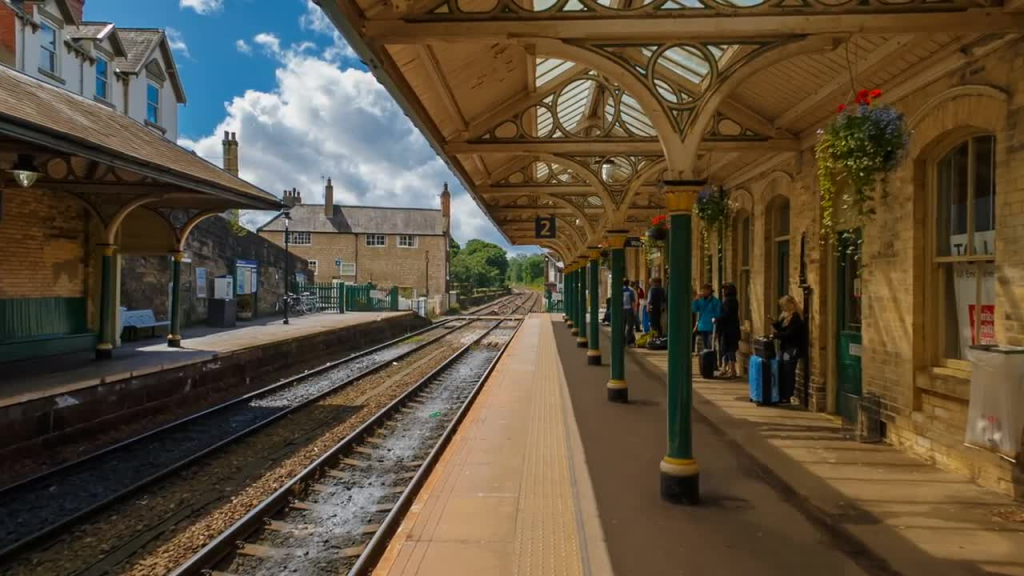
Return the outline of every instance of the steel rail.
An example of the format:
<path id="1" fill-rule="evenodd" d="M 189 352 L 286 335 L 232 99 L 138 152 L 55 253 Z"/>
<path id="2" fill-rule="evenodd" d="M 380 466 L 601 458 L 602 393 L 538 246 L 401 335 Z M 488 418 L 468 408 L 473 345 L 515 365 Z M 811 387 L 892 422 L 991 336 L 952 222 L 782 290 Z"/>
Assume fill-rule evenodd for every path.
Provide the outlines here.
<path id="1" fill-rule="evenodd" d="M 283 410 L 143 479 L 88 507 L 58 521 L 0 550 L 0 563 L 10 559 L 15 553 L 41 541 L 55 532 L 79 521 L 119 501 L 143 488 L 248 435 L 328 395 L 334 393 L 367 376 L 433 344 L 458 330 L 478 321 L 468 316 L 465 323 L 394 357 L 381 362 L 313 396 Z M 363 351 L 287 379 L 132 438 L 75 461 L 60 466 L 11 485 L 0 490 L 0 502 L 6 501 L 19 490 L 23 490 L 31 485 L 50 480 L 70 471 L 90 464 L 101 457 L 126 449 L 155 436 L 168 433 L 199 419 L 214 416 L 221 411 L 241 403 L 266 395 L 400 343 L 404 340 L 432 330 L 441 328 L 461 318 L 452 318 Z"/>
<path id="2" fill-rule="evenodd" d="M 320 476 L 320 471 L 360 443 L 408 401 L 451 366 L 474 346 L 483 340 L 506 320 L 498 320 L 482 334 L 462 348 L 401 395 L 361 425 L 354 431 L 295 476 L 273 494 L 259 504 L 184 563 L 176 568 L 169 576 L 195 576 L 207 574 L 250 535 L 266 525 L 266 521 L 290 502 L 296 492 Z M 489 375 L 507 347 L 507 341 L 487 369 L 474 390 L 474 394 Z M 448 430 L 443 438 L 451 437 Z M 422 468 L 417 478 L 424 474 Z M 522 323 L 520 319 L 517 329 Z"/>

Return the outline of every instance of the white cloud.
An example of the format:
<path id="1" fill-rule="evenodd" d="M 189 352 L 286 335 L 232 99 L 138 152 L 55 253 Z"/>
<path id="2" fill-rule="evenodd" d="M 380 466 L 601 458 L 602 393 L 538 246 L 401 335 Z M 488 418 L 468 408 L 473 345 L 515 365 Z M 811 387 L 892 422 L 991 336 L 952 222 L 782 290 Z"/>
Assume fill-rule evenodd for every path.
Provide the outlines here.
<path id="1" fill-rule="evenodd" d="M 332 45 L 325 49 L 323 53 L 323 58 L 332 61 L 340 61 L 346 58 L 355 58 L 356 54 L 337 30 L 320 7 L 311 0 L 307 0 L 306 12 L 299 19 L 300 27 L 304 30 L 311 31 L 318 35 L 332 36 Z"/>
<path id="2" fill-rule="evenodd" d="M 439 207 L 439 192 L 447 181 L 453 194 L 453 236 L 463 243 L 472 238 L 482 238 L 510 248 L 385 90 L 369 72 L 351 68 L 346 69 L 301 45 L 283 49 L 278 38 L 268 34 L 253 39 L 277 58 L 277 86 L 272 92 L 248 91 L 226 104 L 226 117 L 210 135 L 194 140 L 181 139 L 180 144 L 219 164 L 222 155 L 221 140 L 224 130 L 238 133 L 241 177 L 279 196 L 284 189 L 299 188 L 305 203 L 323 202 L 321 175 L 333 177 L 336 203 L 379 206 Z M 242 223 L 255 228 L 272 215 L 262 212 L 245 213 Z"/>
<path id="3" fill-rule="evenodd" d="M 166 27 L 165 32 L 171 50 L 179 53 L 186 57 L 190 57 L 190 52 L 181 32 L 176 29 L 170 27 Z"/>
<path id="4" fill-rule="evenodd" d="M 179 8 L 182 9 L 190 8 L 199 14 L 204 15 L 213 13 L 219 11 L 223 8 L 223 0 L 179 0 Z"/>
<path id="5" fill-rule="evenodd" d="M 253 39 L 254 43 L 262 47 L 268 54 L 277 55 L 281 53 L 280 39 L 272 33 L 259 33 Z"/>
<path id="6" fill-rule="evenodd" d="M 237 51 L 243 54 L 247 55 L 251 55 L 252 51 L 252 47 L 243 39 L 238 39 L 235 44 Z"/>

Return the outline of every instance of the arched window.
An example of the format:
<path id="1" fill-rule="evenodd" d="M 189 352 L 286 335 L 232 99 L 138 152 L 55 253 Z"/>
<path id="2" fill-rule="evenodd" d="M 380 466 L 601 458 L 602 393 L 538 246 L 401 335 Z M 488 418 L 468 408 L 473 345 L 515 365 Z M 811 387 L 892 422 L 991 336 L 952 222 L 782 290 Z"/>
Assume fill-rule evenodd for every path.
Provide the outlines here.
<path id="1" fill-rule="evenodd" d="M 751 215 L 747 210 L 740 210 L 734 218 L 733 229 L 732 258 L 734 275 L 740 307 L 741 323 L 752 321 L 750 295 L 752 244 L 753 239 Z"/>
<path id="2" fill-rule="evenodd" d="M 778 302 L 781 297 L 789 293 L 790 245 L 790 200 L 784 196 L 777 196 L 769 203 L 766 214 L 767 232 L 766 258 L 769 265 L 770 274 L 768 280 L 769 284 L 767 293 L 769 297 L 766 308 L 768 310 L 778 311 Z"/>
<path id="3" fill-rule="evenodd" d="M 932 286 L 933 310 L 936 324 L 934 353 L 938 364 L 955 364 L 966 359 L 966 350 L 973 344 L 995 344 L 995 234 L 996 230 L 995 175 L 995 137 L 984 134 L 961 142 L 939 159 L 935 167 L 932 220 L 933 226 L 931 258 L 933 278 Z"/>

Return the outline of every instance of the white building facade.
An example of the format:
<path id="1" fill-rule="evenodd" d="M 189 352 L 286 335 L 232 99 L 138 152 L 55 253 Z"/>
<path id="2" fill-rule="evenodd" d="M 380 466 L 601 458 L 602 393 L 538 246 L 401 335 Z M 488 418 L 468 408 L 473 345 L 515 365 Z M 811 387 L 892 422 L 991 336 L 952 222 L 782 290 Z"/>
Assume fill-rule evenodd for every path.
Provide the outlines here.
<path id="1" fill-rule="evenodd" d="M 83 19 L 85 0 L 0 0 L 0 62 L 41 80 L 102 104 L 131 117 L 172 141 L 178 138 L 178 106 L 186 103 L 186 98 L 165 32 L 159 29 L 122 29 L 109 22 L 91 22 Z"/>

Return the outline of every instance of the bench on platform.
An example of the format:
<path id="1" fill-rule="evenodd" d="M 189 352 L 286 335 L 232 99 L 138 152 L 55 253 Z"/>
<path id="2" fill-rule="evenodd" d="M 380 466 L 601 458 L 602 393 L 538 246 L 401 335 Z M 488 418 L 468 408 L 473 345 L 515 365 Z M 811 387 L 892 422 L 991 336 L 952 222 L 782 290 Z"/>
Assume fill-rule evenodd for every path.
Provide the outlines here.
<path id="1" fill-rule="evenodd" d="M 129 341 L 138 339 L 140 331 L 149 329 L 151 336 L 156 336 L 156 329 L 170 326 L 170 321 L 156 321 L 153 310 L 133 310 L 131 311 L 123 311 L 122 316 L 123 334 L 122 338 Z"/>

